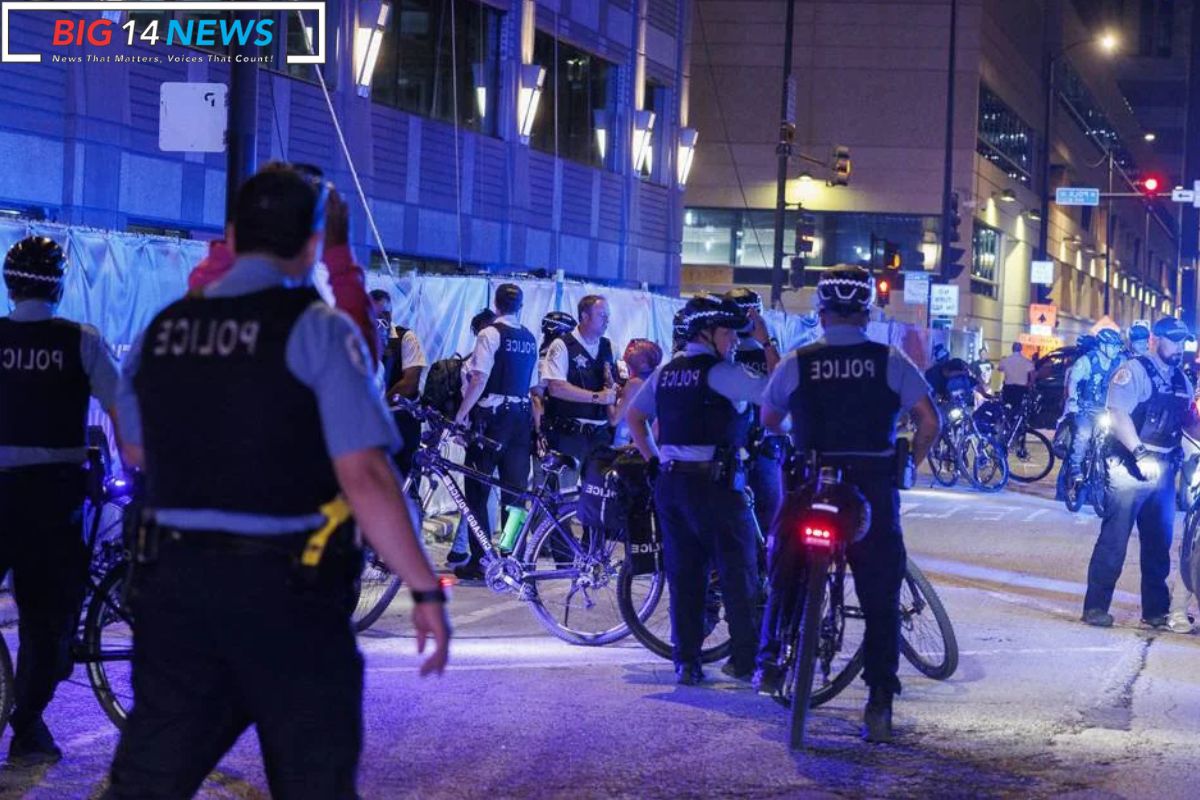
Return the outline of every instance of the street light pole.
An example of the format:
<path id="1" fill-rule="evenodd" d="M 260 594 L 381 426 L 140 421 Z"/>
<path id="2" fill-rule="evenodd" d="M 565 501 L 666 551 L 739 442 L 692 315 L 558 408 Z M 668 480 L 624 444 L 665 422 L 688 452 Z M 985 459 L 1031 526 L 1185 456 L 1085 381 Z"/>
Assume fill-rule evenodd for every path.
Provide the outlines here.
<path id="1" fill-rule="evenodd" d="M 772 275 L 771 304 L 773 308 L 781 305 L 783 285 L 784 232 L 786 197 L 786 184 L 794 134 L 794 120 L 792 116 L 792 75 L 795 5 L 796 0 L 788 0 L 784 45 L 783 82 L 781 95 L 780 140 L 777 149 L 778 163 L 776 204 L 774 226 L 774 255 Z"/>
<path id="2" fill-rule="evenodd" d="M 1108 164 L 1108 190 L 1106 222 L 1105 257 L 1105 279 L 1103 313 L 1107 317 L 1110 312 L 1111 290 L 1111 280 L 1112 254 L 1115 223 L 1113 212 L 1113 182 L 1114 160 L 1113 150 L 1110 146 L 1106 151 Z"/>
<path id="3" fill-rule="evenodd" d="M 950 0 L 947 95 L 945 128 L 941 236 L 939 260 L 939 267 L 944 275 L 947 267 L 947 256 L 954 232 L 950 230 L 951 226 L 951 201 L 953 178 L 953 142 L 955 107 L 957 16 L 958 5 L 957 0 Z M 931 280 L 926 300 L 926 329 L 932 329 L 932 282 Z"/>

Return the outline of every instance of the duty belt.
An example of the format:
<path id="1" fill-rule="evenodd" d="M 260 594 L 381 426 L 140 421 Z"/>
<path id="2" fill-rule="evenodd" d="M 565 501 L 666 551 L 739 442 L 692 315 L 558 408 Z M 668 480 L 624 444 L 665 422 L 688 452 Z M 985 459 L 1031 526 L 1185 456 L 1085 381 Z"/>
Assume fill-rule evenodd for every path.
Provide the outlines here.
<path id="1" fill-rule="evenodd" d="M 546 430 L 569 434 L 589 434 L 600 428 L 608 425 L 607 420 L 597 420 L 585 422 L 575 418 L 552 416 L 543 417 L 543 426 Z"/>
<path id="2" fill-rule="evenodd" d="M 687 461 L 674 460 L 666 462 L 662 468 L 664 472 L 676 472 L 682 474 L 698 474 L 711 475 L 716 466 L 717 462 L 711 460 L 705 461 Z"/>

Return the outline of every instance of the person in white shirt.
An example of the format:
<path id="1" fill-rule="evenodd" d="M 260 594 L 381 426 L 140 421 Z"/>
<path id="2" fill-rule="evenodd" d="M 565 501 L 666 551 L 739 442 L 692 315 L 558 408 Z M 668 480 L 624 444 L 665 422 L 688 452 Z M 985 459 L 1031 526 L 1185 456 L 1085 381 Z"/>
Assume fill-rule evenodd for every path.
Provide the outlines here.
<path id="1" fill-rule="evenodd" d="M 1021 344 L 1014 342 L 1012 346 L 1012 353 L 1007 357 L 1001 360 L 998 366 L 998 370 L 1004 377 L 1004 383 L 1002 389 L 1002 401 L 1004 405 L 1012 409 L 1018 408 L 1025 395 L 1033 383 L 1033 377 L 1036 370 L 1034 362 L 1023 354 Z"/>
<path id="2" fill-rule="evenodd" d="M 413 400 L 418 399 L 421 376 L 428 363 L 420 342 L 414 331 L 394 324 L 392 316 L 392 299 L 385 290 L 376 289 L 369 293 L 379 344 L 381 385 L 385 390 L 385 400 L 390 404 L 397 398 Z M 402 446 L 392 457 L 398 468 L 405 477 L 411 469 L 413 457 L 419 444 L 421 426 L 419 422 L 406 412 L 394 412 L 394 420 L 402 438 Z M 411 488 L 415 496 L 416 486 Z"/>

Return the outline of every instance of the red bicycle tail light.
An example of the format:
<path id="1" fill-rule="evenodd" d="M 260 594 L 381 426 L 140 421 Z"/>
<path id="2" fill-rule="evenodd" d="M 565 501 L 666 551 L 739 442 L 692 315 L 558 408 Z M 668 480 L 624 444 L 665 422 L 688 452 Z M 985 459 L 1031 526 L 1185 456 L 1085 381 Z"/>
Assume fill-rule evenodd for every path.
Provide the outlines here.
<path id="1" fill-rule="evenodd" d="M 833 540 L 833 535 L 831 530 L 817 526 L 805 526 L 803 532 L 804 541 L 806 545 L 826 547 L 832 546 Z"/>
<path id="2" fill-rule="evenodd" d="M 834 506 L 823 503 L 815 503 L 801 521 L 799 529 L 804 545 L 811 546 L 829 548 L 837 541 L 837 517 L 838 509 Z"/>

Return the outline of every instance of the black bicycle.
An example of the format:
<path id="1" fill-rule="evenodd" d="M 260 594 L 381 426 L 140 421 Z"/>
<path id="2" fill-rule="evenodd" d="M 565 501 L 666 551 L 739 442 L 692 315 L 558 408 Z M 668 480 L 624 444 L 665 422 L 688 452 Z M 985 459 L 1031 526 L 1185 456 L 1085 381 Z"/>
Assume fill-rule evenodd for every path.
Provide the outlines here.
<path id="1" fill-rule="evenodd" d="M 1000 401 L 987 401 L 976 410 L 974 416 L 977 429 L 996 438 L 1004 447 L 1007 457 L 1009 477 L 1017 482 L 1030 483 L 1040 480 L 1051 472 L 1055 463 L 1055 456 L 1049 439 L 1045 434 L 1030 427 L 1030 420 L 1034 419 L 1041 409 L 1041 394 L 1031 389 L 1025 393 L 1019 406 L 1010 412 Z"/>
<path id="2" fill-rule="evenodd" d="M 1072 480 L 1068 480 L 1065 489 L 1065 500 L 1066 508 L 1073 513 L 1079 511 L 1085 502 L 1090 501 L 1096 515 L 1101 518 L 1105 517 L 1110 506 L 1111 499 L 1109 490 L 1107 460 L 1109 453 L 1109 431 L 1111 420 L 1107 412 L 1100 412 L 1095 418 L 1091 435 L 1079 467 L 1079 471 Z"/>
<path id="3" fill-rule="evenodd" d="M 77 633 L 71 648 L 72 663 L 85 666 L 90 685 L 102 710 L 117 727 L 122 727 L 132 704 L 131 666 L 133 647 L 133 621 L 124 599 L 129 560 L 123 537 L 125 514 L 133 502 L 131 483 L 124 477 L 111 475 L 107 447 L 89 447 L 88 498 L 85 504 L 85 544 L 91 556 L 84 600 L 79 611 Z M 0 636 L 0 731 L 6 725 L 13 706 L 14 673 L 11 655 L 4 639 Z"/>
<path id="4" fill-rule="evenodd" d="M 468 427 L 454 423 L 435 410 L 404 399 L 396 407 L 415 416 L 425 427 L 404 491 L 424 476 L 432 488 L 442 484 L 484 553 L 481 564 L 487 586 L 496 594 L 511 594 L 527 604 L 541 624 L 554 636 L 576 645 L 605 645 L 629 635 L 629 626 L 622 620 L 617 601 L 617 578 L 626 559 L 627 538 L 586 527 L 576 519 L 576 496 L 561 494 L 553 488 L 564 472 L 578 468 L 573 459 L 552 451 L 541 462 L 544 478 L 531 490 L 506 485 L 495 478 L 441 456 L 441 447 L 451 440 L 480 447 L 498 448 L 497 444 Z M 502 552 L 491 540 L 468 505 L 454 473 L 512 494 L 520 504 L 530 509 L 509 552 Z M 368 550 L 362 575 L 359 602 L 354 618 L 357 630 L 364 630 L 376 621 L 399 590 L 400 581 Z"/>
<path id="5" fill-rule="evenodd" d="M 942 408 L 945 425 L 927 456 L 934 480 L 947 488 L 956 484 L 960 475 L 964 477 L 978 490 L 990 493 L 1000 491 L 1007 483 L 1010 475 L 1008 458 L 1003 443 L 995 436 L 980 430 L 971 409 L 971 396 L 960 392 Z"/>

